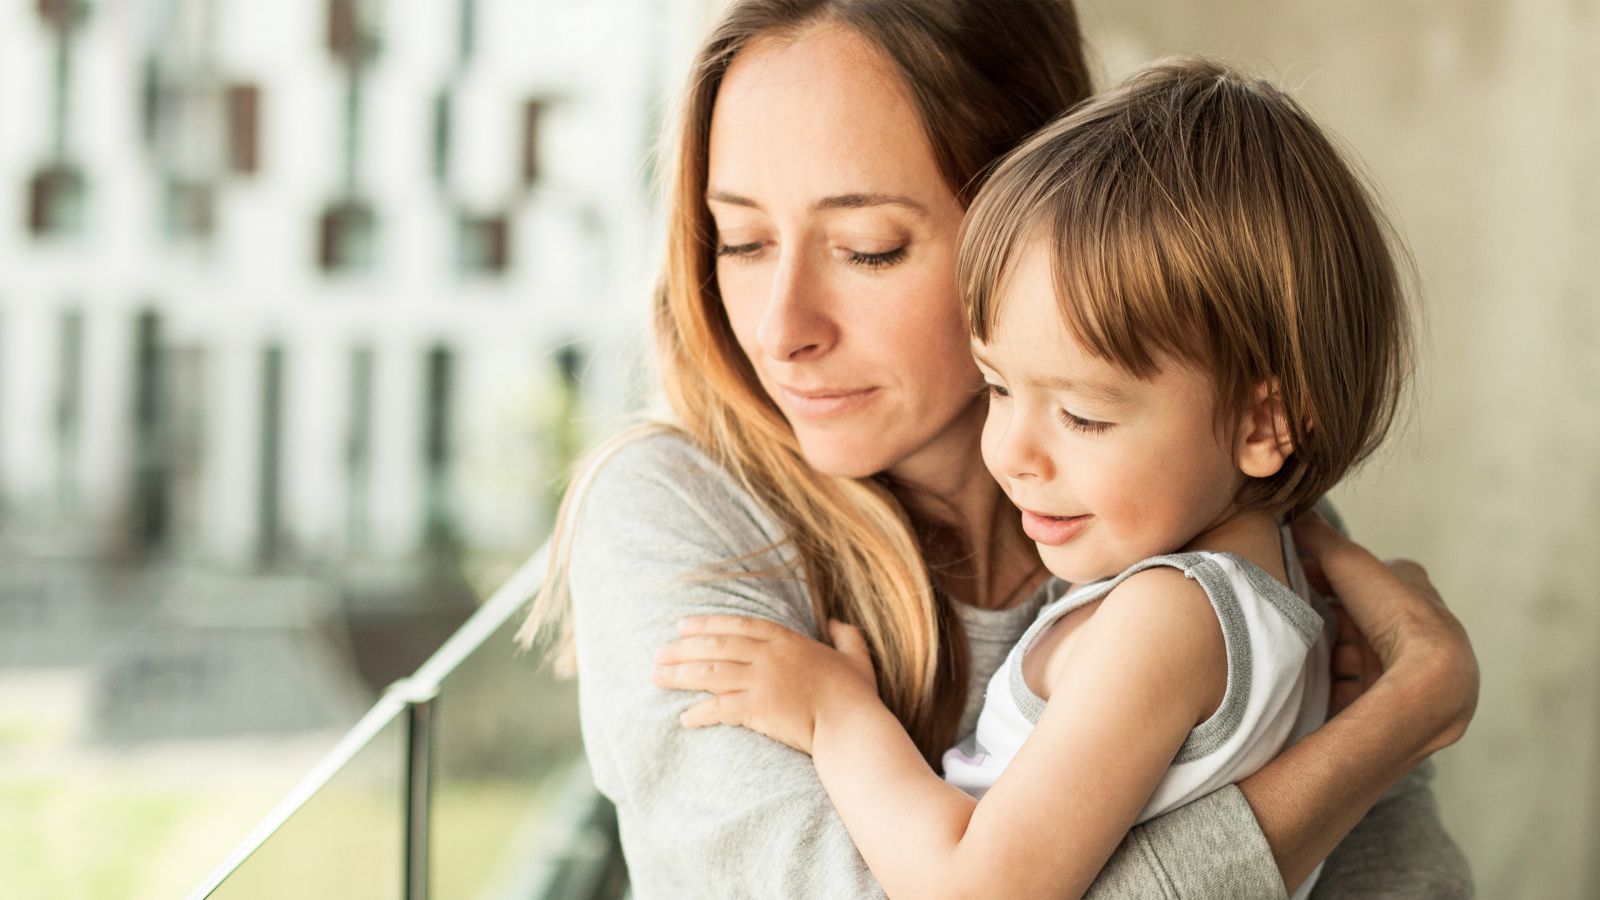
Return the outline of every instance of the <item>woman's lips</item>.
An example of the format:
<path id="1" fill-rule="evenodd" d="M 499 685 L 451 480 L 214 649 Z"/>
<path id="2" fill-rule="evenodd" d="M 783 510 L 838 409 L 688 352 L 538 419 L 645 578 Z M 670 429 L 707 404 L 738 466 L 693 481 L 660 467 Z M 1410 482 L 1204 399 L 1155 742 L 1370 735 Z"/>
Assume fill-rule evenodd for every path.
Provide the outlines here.
<path id="1" fill-rule="evenodd" d="M 873 398 L 877 391 L 876 387 L 860 389 L 831 389 L 803 390 L 780 385 L 779 389 L 785 409 L 803 418 L 818 419 L 840 415 L 856 410 Z"/>
<path id="2" fill-rule="evenodd" d="M 1028 537 L 1038 543 L 1053 546 L 1064 544 L 1080 533 L 1092 519 L 1092 515 L 1084 515 L 1065 517 L 1048 516 L 1027 510 L 1022 510 L 1022 526 Z"/>

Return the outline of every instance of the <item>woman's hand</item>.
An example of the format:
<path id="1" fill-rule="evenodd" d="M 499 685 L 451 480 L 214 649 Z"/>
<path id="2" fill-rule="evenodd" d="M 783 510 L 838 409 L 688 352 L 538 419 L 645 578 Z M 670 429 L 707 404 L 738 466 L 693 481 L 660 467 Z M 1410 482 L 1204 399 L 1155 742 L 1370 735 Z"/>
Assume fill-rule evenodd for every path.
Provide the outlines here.
<path id="1" fill-rule="evenodd" d="M 832 619 L 827 625 L 833 648 L 766 619 L 722 615 L 685 618 L 677 623 L 681 638 L 660 649 L 651 681 L 663 688 L 711 692 L 713 696 L 687 709 L 679 719 L 688 728 L 720 724 L 744 726 L 810 755 L 818 721 L 859 708 L 863 704 L 879 704 L 875 675 L 866 643 L 857 628 Z"/>
<path id="2" fill-rule="evenodd" d="M 1336 600 L 1331 606 L 1337 625 L 1337 637 L 1331 653 L 1330 664 L 1331 675 L 1328 717 L 1332 718 L 1347 708 L 1374 685 L 1383 672 L 1383 666 L 1376 653 L 1364 637 L 1348 612 Z M 1324 594 L 1332 594 L 1331 588 L 1320 588 Z"/>
<path id="3" fill-rule="evenodd" d="M 1353 626 L 1365 640 L 1364 646 L 1339 642 L 1348 648 L 1334 658 L 1335 676 L 1346 676 L 1343 698 L 1336 683 L 1334 705 L 1352 705 L 1368 687 L 1389 681 L 1396 689 L 1387 695 L 1416 701 L 1424 757 L 1461 739 L 1476 709 L 1479 681 L 1477 663 L 1464 627 L 1449 611 L 1421 566 L 1405 559 L 1386 564 L 1332 528 L 1325 519 L 1313 512 L 1293 522 L 1296 545 L 1309 556 L 1341 604 L 1341 634 Z M 1370 671 L 1375 661 L 1379 673 Z"/>

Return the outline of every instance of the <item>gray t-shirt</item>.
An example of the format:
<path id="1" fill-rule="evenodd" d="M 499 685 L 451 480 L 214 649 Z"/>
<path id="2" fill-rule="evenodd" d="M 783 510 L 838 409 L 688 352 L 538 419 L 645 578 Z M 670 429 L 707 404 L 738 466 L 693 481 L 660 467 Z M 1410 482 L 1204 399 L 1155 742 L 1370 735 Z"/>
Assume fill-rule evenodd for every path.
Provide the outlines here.
<path id="1" fill-rule="evenodd" d="M 806 633 L 818 634 L 802 582 L 782 574 L 784 533 L 734 478 L 683 437 L 660 432 L 630 442 L 607 459 L 593 478 L 574 524 L 570 579 L 577 647 L 580 711 L 585 745 L 596 786 L 617 805 L 621 838 L 636 899 L 656 898 L 875 898 L 883 896 L 826 795 L 808 757 L 754 732 L 734 727 L 683 729 L 676 719 L 696 695 L 658 689 L 648 679 L 656 650 L 676 636 L 675 622 L 685 616 L 727 612 L 765 617 Z M 1087 896 L 1096 898 L 1284 898 L 1285 891 L 1268 845 L 1243 795 L 1232 785 L 1130 831 Z M 1440 824 L 1424 766 L 1379 804 L 1329 858 L 1313 898 L 1472 896 L 1465 860 Z M 957 605 L 971 645 L 972 667 L 961 732 L 972 729 L 987 680 L 1040 609 L 1043 593 L 1010 610 L 996 611 Z M 706 577 L 731 565 L 745 576 Z"/>

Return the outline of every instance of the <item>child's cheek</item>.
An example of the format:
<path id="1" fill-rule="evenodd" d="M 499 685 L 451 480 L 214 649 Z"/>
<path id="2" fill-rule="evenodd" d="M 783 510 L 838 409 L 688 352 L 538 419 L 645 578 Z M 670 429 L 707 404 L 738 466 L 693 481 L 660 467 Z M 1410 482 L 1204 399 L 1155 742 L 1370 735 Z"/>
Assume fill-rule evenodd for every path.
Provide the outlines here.
<path id="1" fill-rule="evenodd" d="M 1004 486 L 1006 482 L 997 464 L 997 456 L 996 452 L 1004 434 L 1006 413 L 999 404 L 989 403 L 980 443 L 981 453 L 985 466 L 992 478 Z"/>

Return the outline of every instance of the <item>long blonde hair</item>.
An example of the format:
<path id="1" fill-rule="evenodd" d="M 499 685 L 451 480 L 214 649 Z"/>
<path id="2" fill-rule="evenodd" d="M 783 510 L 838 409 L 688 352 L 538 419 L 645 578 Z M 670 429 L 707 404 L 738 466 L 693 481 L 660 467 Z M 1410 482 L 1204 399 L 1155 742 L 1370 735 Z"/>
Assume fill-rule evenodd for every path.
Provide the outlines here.
<path id="1" fill-rule="evenodd" d="M 984 169 L 1052 116 L 1089 95 L 1089 81 L 1075 14 L 1069 0 L 981 3 L 964 0 L 743 0 L 730 5 L 697 54 L 667 156 L 669 214 L 665 265 L 654 295 L 653 321 L 660 385 L 675 421 L 669 427 L 679 430 L 734 476 L 784 529 L 807 584 L 815 622 L 838 618 L 861 628 L 877 666 L 880 694 L 928 759 L 935 760 L 955 738 L 968 681 L 967 643 L 949 603 L 934 588 L 928 557 L 944 567 L 964 552 L 952 528 L 910 512 L 902 491 L 883 476 L 861 479 L 825 475 L 808 465 L 788 424 L 764 391 L 732 334 L 715 281 L 714 229 L 705 200 L 711 112 L 723 76 L 735 56 L 757 36 L 795 33 L 807 26 L 832 22 L 851 28 L 880 49 L 904 78 L 947 185 L 965 205 Z M 527 645 L 542 631 L 555 631 L 556 669 L 570 673 L 574 664 L 567 580 L 572 522 L 590 474 L 617 448 L 638 436 L 634 429 L 603 444 L 584 461 L 558 512 L 548 573 L 519 637 Z"/>

